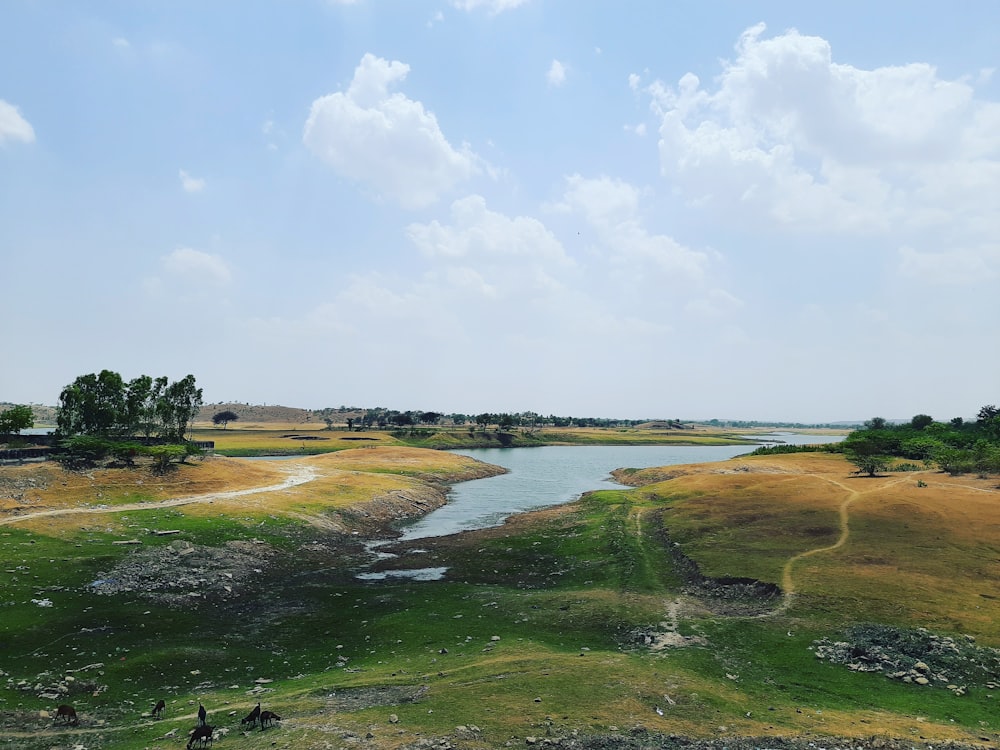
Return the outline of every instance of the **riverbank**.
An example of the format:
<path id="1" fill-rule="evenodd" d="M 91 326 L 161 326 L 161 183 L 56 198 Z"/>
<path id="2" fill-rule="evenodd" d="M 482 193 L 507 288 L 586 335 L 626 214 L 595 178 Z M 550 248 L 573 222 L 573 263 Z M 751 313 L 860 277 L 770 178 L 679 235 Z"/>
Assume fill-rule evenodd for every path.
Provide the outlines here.
<path id="1" fill-rule="evenodd" d="M 247 457 L 269 455 L 315 455 L 363 447 L 402 446 L 443 450 L 482 448 L 534 447 L 550 445 L 741 445 L 754 446 L 767 441 L 768 432 L 760 431 L 761 438 L 747 437 L 755 431 L 727 431 L 700 427 L 691 429 L 621 428 L 573 428 L 517 429 L 509 431 L 458 428 L 418 427 L 394 430 L 366 430 L 361 432 L 341 430 L 328 430 L 310 424 L 301 429 L 252 427 L 223 429 L 198 426 L 192 433 L 195 440 L 214 440 L 216 454 L 237 457 Z"/>

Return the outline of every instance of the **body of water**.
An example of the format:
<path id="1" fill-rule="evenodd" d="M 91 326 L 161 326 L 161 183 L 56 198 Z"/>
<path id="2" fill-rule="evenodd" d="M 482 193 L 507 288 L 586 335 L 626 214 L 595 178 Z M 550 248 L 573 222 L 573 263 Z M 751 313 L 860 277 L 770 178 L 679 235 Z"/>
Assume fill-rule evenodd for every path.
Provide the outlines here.
<path id="1" fill-rule="evenodd" d="M 573 501 L 586 491 L 623 487 L 611 479 L 610 472 L 617 468 L 642 468 L 692 463 L 723 461 L 752 451 L 755 446 L 553 446 L 522 448 L 459 449 L 454 452 L 507 468 L 508 474 L 456 484 L 450 491 L 448 503 L 403 528 L 402 540 L 423 538 L 500 525 L 509 515 Z M 811 435 L 777 432 L 754 435 L 754 439 L 770 443 L 805 444 L 839 442 L 844 435 Z"/>

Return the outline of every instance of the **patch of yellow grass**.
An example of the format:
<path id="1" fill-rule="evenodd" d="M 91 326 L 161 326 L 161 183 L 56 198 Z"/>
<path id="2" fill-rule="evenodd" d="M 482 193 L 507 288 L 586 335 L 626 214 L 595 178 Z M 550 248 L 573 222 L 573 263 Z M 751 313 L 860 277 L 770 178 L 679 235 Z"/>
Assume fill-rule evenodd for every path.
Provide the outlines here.
<path id="1" fill-rule="evenodd" d="M 632 479 L 660 481 L 642 488 L 637 495 L 668 510 L 662 521 L 709 576 L 750 576 L 794 589 L 800 606 L 855 620 L 869 619 L 966 633 L 1000 644 L 1000 543 L 1000 494 L 995 481 L 966 476 L 954 477 L 931 471 L 893 473 L 874 478 L 856 476 L 852 465 L 840 456 L 827 454 L 792 454 L 775 456 L 746 457 L 722 463 L 671 467 L 635 474 Z"/>

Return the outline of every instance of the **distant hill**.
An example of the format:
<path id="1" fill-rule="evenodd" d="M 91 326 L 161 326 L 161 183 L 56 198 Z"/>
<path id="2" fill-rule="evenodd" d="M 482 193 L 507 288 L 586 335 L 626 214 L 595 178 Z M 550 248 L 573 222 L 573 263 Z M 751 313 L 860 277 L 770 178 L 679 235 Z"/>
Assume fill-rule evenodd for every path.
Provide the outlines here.
<path id="1" fill-rule="evenodd" d="M 33 413 L 36 426 L 56 425 L 56 407 L 50 406 L 30 404 Z M 10 403 L 10 402 L 0 402 L 0 413 L 19 404 Z"/>
<path id="2" fill-rule="evenodd" d="M 261 405 L 233 402 L 220 402 L 202 405 L 194 421 L 205 423 L 211 422 L 214 415 L 224 411 L 231 411 L 239 416 L 239 422 L 262 423 L 282 423 L 323 424 L 326 417 L 338 424 L 345 423 L 348 418 L 359 419 L 366 412 L 362 408 L 347 408 L 339 409 L 329 408 L 314 410 L 276 405 Z"/>

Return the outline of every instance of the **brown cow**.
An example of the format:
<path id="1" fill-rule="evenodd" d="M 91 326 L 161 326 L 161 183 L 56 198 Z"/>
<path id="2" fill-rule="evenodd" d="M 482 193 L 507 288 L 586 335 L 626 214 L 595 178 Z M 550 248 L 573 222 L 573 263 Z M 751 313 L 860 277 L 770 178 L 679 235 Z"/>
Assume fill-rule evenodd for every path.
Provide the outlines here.
<path id="1" fill-rule="evenodd" d="M 63 704 L 58 706 L 56 713 L 56 721 L 59 717 L 63 717 L 66 723 L 78 724 L 78 718 L 75 710 L 71 705 Z"/>

